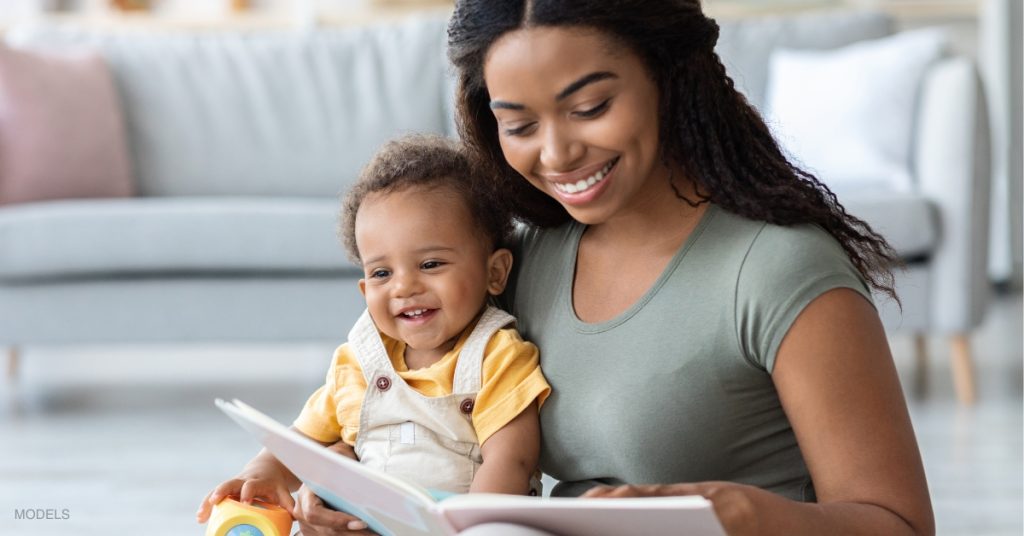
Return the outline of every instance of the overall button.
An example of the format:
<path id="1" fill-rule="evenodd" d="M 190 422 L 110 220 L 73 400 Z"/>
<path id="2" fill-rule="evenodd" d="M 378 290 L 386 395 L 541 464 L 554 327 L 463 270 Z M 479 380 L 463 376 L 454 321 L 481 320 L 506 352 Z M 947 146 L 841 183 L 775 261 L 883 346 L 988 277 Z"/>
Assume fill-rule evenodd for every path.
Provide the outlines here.
<path id="1" fill-rule="evenodd" d="M 459 407 L 461 412 L 467 415 L 471 414 L 474 408 L 474 402 L 472 398 L 467 398 L 461 402 Z"/>
<path id="2" fill-rule="evenodd" d="M 391 381 L 388 377 L 382 376 L 376 379 L 375 383 L 376 387 L 382 391 L 387 391 L 391 386 Z"/>

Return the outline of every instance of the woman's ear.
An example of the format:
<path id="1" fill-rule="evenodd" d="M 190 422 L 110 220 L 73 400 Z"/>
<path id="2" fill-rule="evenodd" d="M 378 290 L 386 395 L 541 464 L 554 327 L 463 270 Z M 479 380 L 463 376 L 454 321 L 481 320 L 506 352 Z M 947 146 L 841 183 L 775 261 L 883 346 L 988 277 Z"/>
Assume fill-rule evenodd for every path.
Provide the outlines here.
<path id="1" fill-rule="evenodd" d="M 513 263 L 513 256 L 510 250 L 505 248 L 500 248 L 491 254 L 488 260 L 488 283 L 487 287 L 488 293 L 494 296 L 498 296 L 504 291 Z"/>

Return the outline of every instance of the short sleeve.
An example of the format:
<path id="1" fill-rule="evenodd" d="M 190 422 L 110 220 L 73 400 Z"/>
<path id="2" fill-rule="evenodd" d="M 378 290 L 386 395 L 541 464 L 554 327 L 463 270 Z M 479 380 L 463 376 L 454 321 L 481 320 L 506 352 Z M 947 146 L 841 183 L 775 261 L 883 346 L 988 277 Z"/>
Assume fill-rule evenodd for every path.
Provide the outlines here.
<path id="1" fill-rule="evenodd" d="M 498 330 L 488 343 L 484 359 L 481 388 L 477 395 L 473 415 L 473 422 L 480 445 L 484 443 L 488 438 L 517 416 L 536 399 L 541 406 L 551 390 L 540 369 L 538 348 L 531 343 L 524 341 L 515 329 Z"/>
<path id="2" fill-rule="evenodd" d="M 830 290 L 838 288 L 851 288 L 873 304 L 869 288 L 838 242 L 820 227 L 813 225 L 785 227 L 766 224 L 752 241 L 737 276 L 735 307 L 737 336 L 741 350 L 750 363 L 770 373 L 773 369 L 778 349 L 796 318 L 811 301 Z"/>
<path id="3" fill-rule="evenodd" d="M 320 442 L 333 443 L 341 439 L 354 446 L 358 431 L 361 405 L 366 388 L 366 383 L 356 357 L 348 344 L 343 344 L 336 350 L 324 384 L 310 396 L 298 417 L 293 424 L 300 432 Z"/>

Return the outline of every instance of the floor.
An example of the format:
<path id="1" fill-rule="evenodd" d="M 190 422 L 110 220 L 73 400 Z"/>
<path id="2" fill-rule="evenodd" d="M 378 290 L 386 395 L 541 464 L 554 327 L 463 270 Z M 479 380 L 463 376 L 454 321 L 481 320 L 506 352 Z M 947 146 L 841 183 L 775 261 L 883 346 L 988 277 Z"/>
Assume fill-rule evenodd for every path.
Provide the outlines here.
<path id="1" fill-rule="evenodd" d="M 0 535 L 20 536 L 136 534 L 167 535 L 199 534 L 202 528 L 193 521 L 193 512 L 207 490 L 239 468 L 256 450 L 255 444 L 211 404 L 215 397 L 238 397 L 286 422 L 320 380 L 331 348 L 312 345 L 251 348 L 228 347 L 42 348 L 26 351 L 18 384 L 0 389 Z M 914 365 L 912 340 L 902 335 L 890 340 L 909 402 L 928 475 L 940 536 L 1019 536 L 1024 533 L 1022 514 L 1024 468 L 1022 457 L 1022 305 L 1020 293 L 999 297 L 973 341 L 977 356 L 980 400 L 973 408 L 962 407 L 955 403 L 944 340 L 931 340 L 931 364 L 922 376 Z"/>

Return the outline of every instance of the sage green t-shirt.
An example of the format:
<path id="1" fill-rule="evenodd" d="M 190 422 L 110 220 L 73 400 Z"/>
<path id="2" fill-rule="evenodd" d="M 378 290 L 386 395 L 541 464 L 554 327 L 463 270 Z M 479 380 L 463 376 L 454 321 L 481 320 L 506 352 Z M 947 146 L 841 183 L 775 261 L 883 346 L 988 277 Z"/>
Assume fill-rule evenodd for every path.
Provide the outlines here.
<path id="1" fill-rule="evenodd" d="M 592 324 L 580 321 L 572 308 L 572 285 L 578 245 L 585 227 L 575 221 L 554 229 L 525 229 L 517 246 L 515 271 L 505 297 L 524 337 L 540 347 L 541 367 L 553 390 L 541 413 L 542 435 L 541 469 L 561 482 L 552 493 L 576 496 L 595 484 L 660 483 L 724 480 L 755 485 L 797 500 L 814 501 L 813 485 L 771 377 L 777 349 L 796 316 L 814 298 L 831 289 L 848 286 L 871 300 L 869 290 L 839 244 L 820 227 L 809 225 L 783 227 L 746 219 L 712 205 L 653 286 L 629 309 L 610 321 Z"/>

